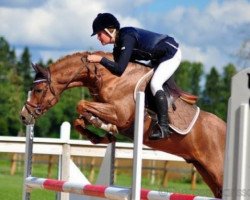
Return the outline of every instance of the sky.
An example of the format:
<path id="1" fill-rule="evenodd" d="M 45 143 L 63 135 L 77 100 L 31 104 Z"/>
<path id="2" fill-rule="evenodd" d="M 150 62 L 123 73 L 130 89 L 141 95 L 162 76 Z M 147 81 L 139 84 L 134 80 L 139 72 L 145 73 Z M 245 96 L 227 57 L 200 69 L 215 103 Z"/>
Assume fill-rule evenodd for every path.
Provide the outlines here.
<path id="1" fill-rule="evenodd" d="M 3 36 L 16 51 L 17 55 L 21 54 L 25 46 L 29 47 L 32 62 L 38 62 L 42 59 L 45 63 L 49 59 L 56 60 L 68 54 L 81 51 L 92 51 L 99 50 L 112 52 L 112 45 L 106 46 L 102 46 L 96 37 L 90 37 L 92 30 L 92 22 L 98 13 L 110 12 L 117 17 L 122 27 L 127 26 L 133 26 L 168 35 L 174 37 L 178 42 L 182 51 L 183 59 L 193 62 L 200 62 L 204 64 L 206 73 L 214 66 L 220 71 L 230 62 L 239 68 L 242 64 L 237 56 L 241 47 L 243 42 L 250 39 L 250 0 L 139 0 L 0 0 L 0 36 Z"/>

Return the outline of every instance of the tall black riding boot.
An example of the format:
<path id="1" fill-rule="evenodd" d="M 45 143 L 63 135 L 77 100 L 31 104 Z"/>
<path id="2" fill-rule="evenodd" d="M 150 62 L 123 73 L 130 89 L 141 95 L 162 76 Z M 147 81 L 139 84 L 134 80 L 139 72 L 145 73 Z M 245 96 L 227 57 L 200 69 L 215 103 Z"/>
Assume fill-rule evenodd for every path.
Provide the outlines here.
<path id="1" fill-rule="evenodd" d="M 155 98 L 156 107 L 157 109 L 158 125 L 156 128 L 155 126 L 152 133 L 149 137 L 149 139 L 154 140 L 161 139 L 167 137 L 169 137 L 171 133 L 169 129 L 168 120 L 168 113 L 167 115 L 168 109 L 168 103 L 167 98 L 164 91 L 160 90 L 159 89 L 156 93 Z"/>

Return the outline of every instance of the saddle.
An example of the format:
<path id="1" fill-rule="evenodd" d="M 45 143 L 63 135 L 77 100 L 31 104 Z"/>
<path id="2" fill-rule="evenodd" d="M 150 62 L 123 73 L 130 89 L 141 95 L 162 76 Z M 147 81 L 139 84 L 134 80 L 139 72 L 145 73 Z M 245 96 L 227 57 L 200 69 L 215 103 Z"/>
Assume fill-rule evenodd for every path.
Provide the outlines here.
<path id="1" fill-rule="evenodd" d="M 194 95 L 188 93 L 181 90 L 176 84 L 173 77 L 171 77 L 164 83 L 163 88 L 168 99 L 169 106 L 168 107 L 169 125 L 171 129 L 178 133 L 182 135 L 188 134 L 194 125 L 199 115 L 200 109 L 196 104 L 198 97 Z M 150 89 L 149 83 L 152 77 L 153 73 L 153 68 L 139 80 L 135 88 L 134 93 L 134 98 L 137 91 L 145 91 L 145 108 L 148 115 L 152 118 L 153 122 L 157 122 L 156 106 L 154 100 L 154 98 Z"/>

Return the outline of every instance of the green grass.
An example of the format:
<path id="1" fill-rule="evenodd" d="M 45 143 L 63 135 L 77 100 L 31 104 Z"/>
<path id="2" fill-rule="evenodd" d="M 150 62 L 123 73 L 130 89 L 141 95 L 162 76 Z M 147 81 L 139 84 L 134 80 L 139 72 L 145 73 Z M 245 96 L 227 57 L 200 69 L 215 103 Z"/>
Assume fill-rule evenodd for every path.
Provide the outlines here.
<path id="1" fill-rule="evenodd" d="M 18 200 L 22 199 L 23 181 L 23 163 L 19 163 L 19 168 L 14 176 L 9 175 L 10 163 L 10 159 L 6 156 L 3 158 L 0 154 L 0 200 Z M 158 183 L 156 177 L 156 183 L 151 185 L 149 179 L 145 177 L 142 177 L 142 188 L 152 190 L 172 192 L 178 193 L 191 194 L 202 196 L 213 196 L 211 192 L 207 186 L 203 183 L 197 183 L 197 186 L 195 190 L 191 190 L 191 185 L 187 180 L 179 181 L 168 181 L 168 188 L 163 188 L 160 183 Z M 31 200 L 55 200 L 56 193 L 52 191 L 48 191 L 35 189 L 31 193 Z M 127 173 L 123 173 L 119 172 L 118 176 L 117 174 L 115 185 L 127 187 L 131 187 L 132 175 Z M 33 166 L 33 170 L 32 175 L 38 177 L 45 177 L 46 179 L 47 173 L 47 164 L 39 163 L 34 163 Z M 57 165 L 54 165 L 52 172 L 52 178 L 56 180 L 57 174 L 57 168 L 56 170 Z M 88 177 L 89 172 L 86 168 L 83 173 Z M 98 169 L 95 170 L 98 171 Z"/>
<path id="2" fill-rule="evenodd" d="M 24 171 L 23 166 L 23 162 L 19 162 L 17 168 L 18 169 L 16 174 L 14 175 L 10 175 L 10 168 L 11 162 L 10 164 L 11 157 L 8 157 L 11 155 L 6 155 L 0 154 L 0 200 L 21 200 L 22 198 L 23 184 L 23 173 Z M 36 189 L 38 190 L 33 190 L 31 193 L 31 200 L 55 200 L 55 192 L 42 190 Z M 33 171 L 32 175 L 34 176 L 41 177 L 46 177 L 47 175 L 47 164 L 41 164 L 37 163 L 35 164 L 34 164 L 32 169 Z M 54 165 L 52 172 L 52 177 L 55 178 L 57 177 L 57 170 Z"/>
<path id="3" fill-rule="evenodd" d="M 205 184 L 197 184 L 197 189 L 195 190 L 191 190 L 190 187 L 190 183 L 180 182 L 169 181 L 169 186 L 166 188 L 162 188 L 161 184 L 156 184 L 152 185 L 148 184 L 149 180 L 143 177 L 142 182 L 142 187 L 150 190 L 165 191 L 179 193 L 189 194 L 193 194 L 201 196 L 212 196 L 211 192 Z M 3 200 L 18 200 L 22 199 L 23 177 L 19 174 L 13 176 L 5 174 L 5 175 L 1 174 L 0 177 L 0 199 Z M 31 192 L 31 200 L 55 200 L 55 193 L 56 192 L 37 189 L 36 189 Z M 131 185 L 131 181 L 132 177 L 125 174 L 120 174 L 117 178 L 117 182 L 116 184 L 120 186 L 130 187 Z"/>
<path id="4" fill-rule="evenodd" d="M 20 200 L 22 199 L 23 181 L 23 177 L 19 175 L 9 176 L 11 175 L 2 175 L 1 173 L 0 178 L 0 199 L 3 200 Z M 45 191 L 37 189 L 37 190 L 32 191 L 31 195 L 31 199 L 38 200 L 55 200 L 55 193 L 51 191 Z"/>
<path id="5" fill-rule="evenodd" d="M 163 187 L 160 182 L 157 182 L 153 184 L 150 184 L 150 180 L 148 178 L 144 177 L 142 177 L 142 188 L 150 190 L 162 191 L 166 192 L 170 192 L 188 194 L 192 194 L 202 196 L 208 196 L 212 197 L 213 195 L 208 186 L 203 183 L 200 183 L 196 185 L 196 189 L 194 190 L 191 189 L 191 185 L 190 183 L 183 180 L 184 181 L 171 181 L 171 179 L 168 183 L 168 187 Z M 133 176 L 129 176 L 126 174 L 119 174 L 116 180 L 116 184 L 121 186 L 130 187 L 131 187 L 132 177 Z"/>

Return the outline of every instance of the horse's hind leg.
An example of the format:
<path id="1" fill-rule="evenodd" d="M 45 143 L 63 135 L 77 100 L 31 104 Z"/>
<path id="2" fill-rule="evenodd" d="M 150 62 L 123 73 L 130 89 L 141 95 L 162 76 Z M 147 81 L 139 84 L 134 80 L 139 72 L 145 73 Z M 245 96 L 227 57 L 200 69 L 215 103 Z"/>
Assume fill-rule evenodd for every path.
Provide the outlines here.
<path id="1" fill-rule="evenodd" d="M 197 141 L 196 146 L 195 156 L 194 156 L 197 163 L 193 163 L 198 166 L 197 167 L 204 179 L 207 183 L 213 192 L 216 197 L 221 197 L 221 193 L 223 185 L 223 174 L 224 156 L 226 133 L 226 123 L 214 115 L 210 113 L 204 112 L 201 111 L 200 116 L 196 124 L 195 129 L 193 129 L 196 133 L 196 137 L 195 141 Z"/>
<path id="2" fill-rule="evenodd" d="M 211 189 L 213 193 L 216 198 L 221 198 L 222 196 L 222 185 L 218 183 L 215 183 L 214 179 L 216 178 L 214 177 L 210 174 L 208 172 L 197 160 L 196 162 L 192 162 L 192 163 L 196 168 L 203 178 L 204 180 L 210 188 Z"/>

